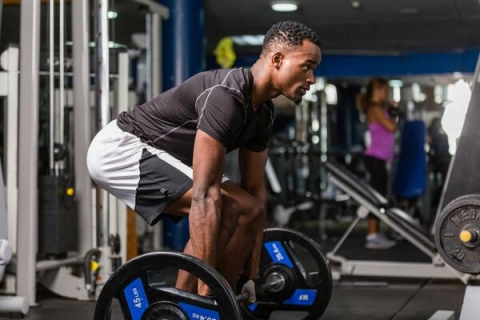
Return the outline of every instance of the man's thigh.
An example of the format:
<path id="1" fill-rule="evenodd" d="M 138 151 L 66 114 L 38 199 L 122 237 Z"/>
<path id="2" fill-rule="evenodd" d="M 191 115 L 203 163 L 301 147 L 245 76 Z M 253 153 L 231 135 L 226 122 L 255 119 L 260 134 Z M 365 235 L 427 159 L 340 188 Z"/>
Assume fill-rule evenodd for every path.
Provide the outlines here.
<path id="1" fill-rule="evenodd" d="M 221 184 L 222 204 L 222 208 L 226 209 L 230 208 L 242 211 L 243 210 L 254 207 L 256 202 L 256 199 L 242 188 L 229 180 Z M 185 194 L 172 203 L 166 208 L 165 213 L 173 215 L 179 215 L 184 216 L 189 215 L 192 199 L 192 189 L 189 189 Z M 229 210 L 221 210 L 225 212 Z"/>

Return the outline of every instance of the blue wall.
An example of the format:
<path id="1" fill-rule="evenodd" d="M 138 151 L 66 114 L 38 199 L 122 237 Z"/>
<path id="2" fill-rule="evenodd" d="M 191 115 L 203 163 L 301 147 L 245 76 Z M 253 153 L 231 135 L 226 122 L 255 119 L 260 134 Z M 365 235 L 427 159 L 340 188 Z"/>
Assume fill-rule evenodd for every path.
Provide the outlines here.
<path id="1" fill-rule="evenodd" d="M 388 55 L 383 56 L 375 55 L 324 55 L 321 63 L 316 71 L 316 76 L 337 77 L 346 77 L 395 76 L 408 75 L 441 74 L 457 72 L 474 73 L 479 52 L 476 48 L 459 52 L 416 53 L 410 53 L 398 55 Z M 256 61 L 257 55 L 253 56 L 244 56 L 237 59 L 236 66 L 249 67 Z M 219 68 L 214 59 L 209 59 L 208 69 Z"/>

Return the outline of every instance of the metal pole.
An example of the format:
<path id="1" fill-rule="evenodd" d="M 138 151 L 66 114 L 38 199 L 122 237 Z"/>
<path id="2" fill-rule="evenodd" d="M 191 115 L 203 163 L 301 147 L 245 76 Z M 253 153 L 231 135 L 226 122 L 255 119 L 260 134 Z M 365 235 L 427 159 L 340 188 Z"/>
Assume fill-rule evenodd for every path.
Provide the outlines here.
<path id="1" fill-rule="evenodd" d="M 96 73 L 95 92 L 95 103 L 97 115 L 97 131 L 107 125 L 110 119 L 109 104 L 109 49 L 108 44 L 109 40 L 107 11 L 108 12 L 108 0 L 95 0 L 95 25 L 94 29 L 95 39 L 95 68 Z"/>
<path id="2" fill-rule="evenodd" d="M 108 22 L 107 17 L 108 5 L 108 1 L 104 0 L 95 0 L 95 60 L 96 73 L 95 92 L 95 103 L 97 126 L 97 131 L 106 126 L 110 118 L 109 109 L 109 60 L 108 37 Z M 102 209 L 102 205 L 106 207 L 106 203 L 103 203 L 102 200 L 107 201 L 107 198 L 102 198 L 102 192 L 97 191 L 97 215 L 101 221 L 101 230 L 98 236 L 98 246 L 103 247 L 108 245 L 108 217 Z"/>
<path id="3" fill-rule="evenodd" d="M 160 71 L 161 60 L 159 44 L 160 45 L 162 35 L 160 31 L 161 20 L 160 13 L 154 11 L 147 14 L 147 56 L 147 66 L 146 70 L 147 74 L 147 101 L 157 96 L 160 92 Z M 159 222 L 153 228 L 153 247 L 152 249 L 156 251 L 162 249 L 163 245 L 163 223 Z"/>
<path id="4" fill-rule="evenodd" d="M 160 75 L 161 75 L 161 41 L 162 43 L 161 17 L 159 13 L 152 12 L 151 15 L 151 66 L 151 91 L 152 97 L 156 97 L 160 93 L 160 89 L 162 86 Z"/>
<path id="5" fill-rule="evenodd" d="M 76 156 L 74 165 L 75 177 L 75 186 L 79 213 L 78 218 L 79 254 L 83 255 L 95 245 L 92 242 L 92 185 L 86 164 L 86 156 L 91 138 L 91 108 L 89 96 L 90 90 L 90 59 L 88 43 L 89 43 L 89 1 L 79 0 L 72 0 L 73 62 L 73 82 L 74 114 L 75 118 L 74 127 L 74 152 Z"/>
<path id="6" fill-rule="evenodd" d="M 125 112 L 123 111 L 128 111 L 128 98 L 129 96 L 128 91 L 129 69 L 129 57 L 128 52 L 123 52 L 118 54 L 118 69 L 117 92 L 117 100 L 116 104 L 118 113 Z"/>
<path id="7" fill-rule="evenodd" d="M 50 0 L 49 3 L 49 68 L 49 147 L 49 165 L 50 173 L 53 174 L 54 170 L 54 134 L 55 130 L 54 111 L 54 98 L 55 100 L 54 89 L 54 50 L 55 46 L 54 41 L 54 0 Z"/>
<path id="8" fill-rule="evenodd" d="M 20 92 L 25 93 L 20 95 L 19 153 L 19 193 L 22 197 L 18 207 L 19 214 L 18 219 L 18 246 L 17 295 L 26 296 L 31 306 L 36 303 L 35 297 L 36 275 L 35 271 L 36 265 L 37 238 L 38 232 L 38 196 L 37 192 L 38 174 L 38 130 L 39 126 L 38 95 L 38 86 L 40 23 L 40 1 L 22 1 L 21 6 L 20 55 Z"/>
<path id="9" fill-rule="evenodd" d="M 4 170 L 6 176 L 7 194 L 7 203 L 9 239 L 13 252 L 17 252 L 17 227 L 18 213 L 17 209 L 18 203 L 17 195 L 18 169 L 18 103 L 19 51 L 17 47 L 9 47 L 0 57 L 2 67 L 7 71 L 8 77 L 7 84 L 8 82 L 6 117 L 5 128 L 7 129 L 5 137 L 6 161 L 6 166 Z"/>
<path id="10" fill-rule="evenodd" d="M 95 0 L 95 6 L 94 10 L 95 16 L 94 32 L 95 36 L 95 70 L 96 74 L 95 83 L 95 95 L 96 127 L 97 131 L 106 126 L 110 119 L 109 94 L 109 59 L 108 36 L 108 21 L 107 17 L 108 7 L 108 0 Z M 97 186 L 96 193 L 97 247 L 101 250 L 100 263 L 101 266 L 95 294 L 98 295 L 103 287 L 103 284 L 110 275 L 112 270 L 112 262 L 110 259 L 112 252 L 109 241 L 108 193 Z"/>
<path id="11" fill-rule="evenodd" d="M 152 13 L 149 12 L 145 15 L 146 19 L 146 69 L 145 67 L 146 73 L 146 100 L 148 101 L 152 99 L 152 70 L 153 72 L 152 65 L 152 41 L 153 43 L 152 34 Z"/>
<path id="12" fill-rule="evenodd" d="M 64 101 L 65 97 L 64 86 L 64 33 L 64 16 L 65 18 L 64 1 L 66 0 L 60 0 L 59 25 L 59 71 L 60 75 L 59 84 L 59 120 L 58 127 L 59 137 L 58 143 L 63 144 L 64 142 L 64 108 L 65 104 Z M 64 161 L 62 160 L 57 166 L 57 175 L 64 167 Z"/>
<path id="13" fill-rule="evenodd" d="M 73 257 L 75 258 L 71 258 L 60 260 L 46 260 L 40 261 L 36 263 L 36 271 L 40 272 L 41 271 L 45 271 L 49 270 L 56 269 L 63 266 L 77 264 L 82 264 L 83 262 L 83 257 Z"/>
<path id="14" fill-rule="evenodd" d="M 4 136 L 4 144 L 6 152 L 5 159 L 6 157 L 4 170 L 6 178 L 6 187 L 8 227 L 9 232 L 8 239 L 14 253 L 18 252 L 17 251 L 18 200 L 17 196 L 18 192 L 17 186 L 18 178 L 18 88 L 19 66 L 19 48 L 11 46 L 0 55 L 0 66 L 7 72 L 6 95 L 7 99 L 4 120 L 4 128 L 6 128 L 6 133 Z M 4 279 L 5 285 L 4 293 L 13 294 L 16 292 L 16 280 L 14 276 L 7 274 Z"/>
<path id="15" fill-rule="evenodd" d="M 3 0 L 0 0 L 0 35 L 1 33 L 1 20 L 2 14 L 3 4 Z"/>
<path id="16" fill-rule="evenodd" d="M 129 94 L 128 91 L 129 69 L 129 57 L 127 52 L 123 53 L 124 52 L 118 54 L 118 69 L 117 92 L 117 112 L 120 113 L 128 110 L 128 98 Z M 120 236 L 121 245 L 120 254 L 123 263 L 127 261 L 127 206 L 116 199 L 117 205 L 118 224 L 117 229 Z"/>

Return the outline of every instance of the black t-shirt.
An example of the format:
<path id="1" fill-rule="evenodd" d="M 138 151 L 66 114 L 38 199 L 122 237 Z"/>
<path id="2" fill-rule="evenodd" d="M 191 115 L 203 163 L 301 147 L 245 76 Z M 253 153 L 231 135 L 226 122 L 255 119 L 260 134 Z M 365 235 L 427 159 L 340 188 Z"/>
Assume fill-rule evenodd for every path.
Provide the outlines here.
<path id="1" fill-rule="evenodd" d="M 260 152 L 266 149 L 273 127 L 275 112 L 273 103 L 269 100 L 258 108 L 256 112 L 252 109 L 251 100 L 253 85 L 253 77 L 249 69 L 241 68 L 237 69 L 223 69 L 199 73 L 179 85 L 161 94 L 152 100 L 118 116 L 117 123 L 121 129 L 137 136 L 143 141 L 155 147 L 166 151 L 188 165 L 192 165 L 194 140 L 198 128 L 218 141 L 226 148 L 228 152 L 243 146 L 254 152 Z"/>

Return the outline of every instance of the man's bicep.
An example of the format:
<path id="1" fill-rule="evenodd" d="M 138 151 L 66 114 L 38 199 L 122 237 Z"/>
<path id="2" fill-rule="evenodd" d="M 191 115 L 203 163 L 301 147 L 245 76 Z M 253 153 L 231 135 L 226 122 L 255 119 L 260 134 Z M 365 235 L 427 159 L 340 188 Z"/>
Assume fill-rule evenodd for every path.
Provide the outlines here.
<path id="1" fill-rule="evenodd" d="M 247 191 L 263 189 L 265 188 L 264 173 L 266 163 L 268 156 L 268 151 L 266 150 L 259 152 L 255 152 L 251 151 L 244 147 L 245 148 L 241 148 L 239 155 L 239 160 L 242 183 L 242 185 Z"/>
<path id="2" fill-rule="evenodd" d="M 207 133 L 225 146 L 235 137 L 241 128 L 245 120 L 246 113 L 243 99 L 238 94 L 222 87 L 218 87 L 211 90 L 211 93 L 200 99 L 197 103 L 198 118 L 197 129 Z"/>

